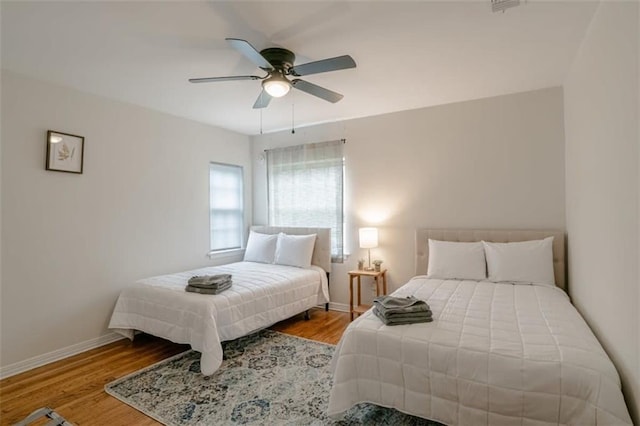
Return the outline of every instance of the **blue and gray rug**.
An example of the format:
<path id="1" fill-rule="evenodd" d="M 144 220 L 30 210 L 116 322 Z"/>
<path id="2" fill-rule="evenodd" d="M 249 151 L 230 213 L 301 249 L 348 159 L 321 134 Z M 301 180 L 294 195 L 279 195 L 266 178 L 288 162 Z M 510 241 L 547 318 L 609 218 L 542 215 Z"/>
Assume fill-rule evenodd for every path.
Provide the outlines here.
<path id="1" fill-rule="evenodd" d="M 104 386 L 106 392 L 165 425 L 177 426 L 194 425 L 230 425 L 235 424 L 258 425 L 405 425 L 436 426 L 440 424 L 403 414 L 395 410 L 364 404 L 356 405 L 339 421 L 331 420 L 326 414 L 331 383 L 329 365 L 335 346 L 311 341 L 268 330 L 261 331 L 223 344 L 225 361 L 214 375 L 207 377 L 200 374 L 199 352 L 189 351 L 117 380 Z"/>

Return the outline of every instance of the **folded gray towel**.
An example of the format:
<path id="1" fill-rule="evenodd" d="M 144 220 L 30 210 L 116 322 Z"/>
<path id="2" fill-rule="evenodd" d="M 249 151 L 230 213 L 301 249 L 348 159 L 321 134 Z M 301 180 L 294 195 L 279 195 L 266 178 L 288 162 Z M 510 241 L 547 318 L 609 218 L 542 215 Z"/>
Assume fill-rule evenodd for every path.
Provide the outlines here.
<path id="1" fill-rule="evenodd" d="M 434 320 L 431 318 L 415 320 L 397 321 L 392 321 L 379 317 L 378 317 L 384 324 L 388 326 L 403 325 L 418 323 L 426 323 L 431 322 Z"/>
<path id="2" fill-rule="evenodd" d="M 374 299 L 373 303 L 380 313 L 384 315 L 407 313 L 426 312 L 430 312 L 430 308 L 425 301 L 418 299 L 413 296 L 406 297 L 380 296 Z"/>
<path id="3" fill-rule="evenodd" d="M 215 289 L 229 285 L 233 282 L 230 278 L 229 280 L 222 281 L 214 283 L 208 283 L 204 284 L 197 282 L 189 282 L 188 285 L 194 287 L 196 287 L 204 289 Z"/>
<path id="4" fill-rule="evenodd" d="M 379 311 L 381 313 L 385 315 L 403 314 L 408 313 L 431 312 L 430 308 L 426 303 L 422 304 L 417 304 L 410 306 L 402 308 L 387 308 L 385 307 L 375 300 L 374 300 L 373 304 Z"/>
<path id="5" fill-rule="evenodd" d="M 228 289 L 233 285 L 230 281 L 229 283 L 224 285 L 217 288 L 207 288 L 197 287 L 190 285 L 186 285 L 185 291 L 190 292 L 204 294 L 217 295 Z"/>
<path id="6" fill-rule="evenodd" d="M 384 313 L 378 309 L 378 313 L 390 320 L 397 319 L 415 318 L 432 317 L 433 315 L 431 311 L 416 312 L 410 313 Z"/>
<path id="7" fill-rule="evenodd" d="M 232 278 L 231 274 L 217 274 L 215 275 L 209 275 L 193 276 L 188 280 L 191 282 L 214 282 L 228 280 Z"/>
<path id="8" fill-rule="evenodd" d="M 425 301 L 418 299 L 414 296 L 401 297 L 387 296 L 380 296 L 373 299 L 386 308 L 404 308 L 417 305 L 426 305 Z"/>
<path id="9" fill-rule="evenodd" d="M 219 274 L 215 275 L 193 276 L 188 280 L 188 284 L 204 286 L 205 285 L 213 286 L 215 285 L 224 284 L 232 279 L 231 274 Z"/>
<path id="10" fill-rule="evenodd" d="M 401 317 L 395 318 L 390 319 L 386 317 L 379 312 L 375 306 L 373 309 L 373 312 L 384 324 L 389 326 L 398 325 L 417 323 L 432 322 L 433 320 L 432 316 L 422 315 L 409 315 L 402 318 Z"/>

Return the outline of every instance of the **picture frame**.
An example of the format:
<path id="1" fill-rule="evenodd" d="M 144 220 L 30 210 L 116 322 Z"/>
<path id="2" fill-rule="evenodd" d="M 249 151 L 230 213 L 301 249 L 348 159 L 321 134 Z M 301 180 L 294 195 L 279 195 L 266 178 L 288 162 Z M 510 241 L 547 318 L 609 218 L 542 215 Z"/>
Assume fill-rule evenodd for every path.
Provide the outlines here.
<path id="1" fill-rule="evenodd" d="M 83 173 L 84 142 L 84 137 L 56 131 L 48 130 L 46 138 L 46 170 L 63 172 L 81 174 Z"/>

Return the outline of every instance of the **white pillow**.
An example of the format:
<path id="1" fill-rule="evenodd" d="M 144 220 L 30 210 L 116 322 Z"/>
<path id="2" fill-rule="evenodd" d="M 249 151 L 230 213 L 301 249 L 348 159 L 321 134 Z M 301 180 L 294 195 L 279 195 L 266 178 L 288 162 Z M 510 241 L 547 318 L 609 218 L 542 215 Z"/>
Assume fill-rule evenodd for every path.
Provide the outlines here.
<path id="1" fill-rule="evenodd" d="M 250 233 L 245 251 L 244 261 L 258 262 L 263 263 L 273 263 L 275 258 L 275 254 L 278 236 L 277 234 L 263 234 L 252 231 Z"/>
<path id="2" fill-rule="evenodd" d="M 486 271 L 485 254 L 482 242 L 457 242 L 441 241 L 429 239 L 429 261 L 427 274 L 428 278 L 451 279 L 486 280 Z"/>
<path id="3" fill-rule="evenodd" d="M 552 245 L 554 237 L 549 237 L 542 240 L 508 243 L 495 243 L 483 242 L 486 255 L 488 270 L 488 280 L 495 282 L 510 282 L 524 284 L 530 284 L 534 283 L 555 286 Z"/>
<path id="4" fill-rule="evenodd" d="M 316 234 L 304 235 L 288 235 L 281 232 L 278 236 L 274 263 L 282 265 L 296 266 L 302 268 L 309 268 L 311 265 L 311 260 L 313 253 L 316 238 Z"/>

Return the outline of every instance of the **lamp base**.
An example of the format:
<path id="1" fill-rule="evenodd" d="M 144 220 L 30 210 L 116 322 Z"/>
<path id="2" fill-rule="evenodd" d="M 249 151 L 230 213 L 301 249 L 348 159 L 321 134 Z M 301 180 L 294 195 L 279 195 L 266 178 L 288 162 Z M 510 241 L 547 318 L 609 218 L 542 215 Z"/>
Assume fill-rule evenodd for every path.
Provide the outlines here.
<path id="1" fill-rule="evenodd" d="M 373 267 L 364 267 L 365 272 L 366 271 L 370 271 L 368 272 L 374 271 L 375 268 Z"/>

